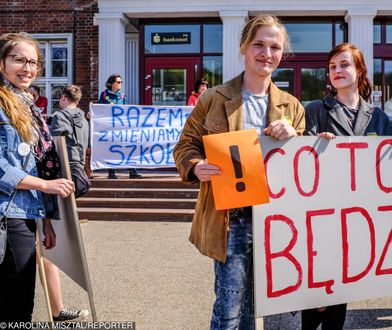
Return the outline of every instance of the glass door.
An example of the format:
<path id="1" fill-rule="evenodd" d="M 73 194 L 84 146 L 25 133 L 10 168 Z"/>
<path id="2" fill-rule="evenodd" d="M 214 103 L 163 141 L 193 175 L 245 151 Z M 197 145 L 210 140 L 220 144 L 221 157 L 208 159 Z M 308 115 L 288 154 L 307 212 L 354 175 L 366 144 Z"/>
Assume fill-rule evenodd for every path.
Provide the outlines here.
<path id="1" fill-rule="evenodd" d="M 144 104 L 151 105 L 161 105 L 168 106 L 173 105 L 177 106 L 182 105 L 186 105 L 188 97 L 191 95 L 196 77 L 198 76 L 198 72 L 200 65 L 200 58 L 179 58 L 155 57 L 153 58 L 146 58 L 144 84 Z"/>
<path id="2" fill-rule="evenodd" d="M 317 62 L 313 63 L 309 62 L 293 62 L 291 63 L 285 63 L 275 70 L 272 76 L 272 79 L 279 88 L 293 95 L 299 99 L 304 106 L 312 100 L 319 99 L 325 96 L 328 88 L 327 83 L 327 69 L 326 64 Z"/>

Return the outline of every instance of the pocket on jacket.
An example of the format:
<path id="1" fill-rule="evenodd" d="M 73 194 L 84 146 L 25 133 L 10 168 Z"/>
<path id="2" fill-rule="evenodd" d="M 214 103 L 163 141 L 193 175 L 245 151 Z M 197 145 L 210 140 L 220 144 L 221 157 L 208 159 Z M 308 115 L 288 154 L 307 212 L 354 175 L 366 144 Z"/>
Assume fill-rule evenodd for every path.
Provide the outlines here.
<path id="1" fill-rule="evenodd" d="M 220 120 L 207 118 L 205 121 L 204 126 L 204 128 L 209 132 L 207 133 L 212 134 L 223 133 L 228 132 L 228 126 L 226 122 Z"/>

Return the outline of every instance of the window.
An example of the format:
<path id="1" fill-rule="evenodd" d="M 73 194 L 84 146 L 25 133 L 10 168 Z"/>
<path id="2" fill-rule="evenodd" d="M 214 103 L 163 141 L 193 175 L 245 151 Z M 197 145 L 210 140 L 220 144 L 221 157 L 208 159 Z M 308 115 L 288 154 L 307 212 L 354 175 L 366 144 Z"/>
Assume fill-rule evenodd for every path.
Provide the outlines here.
<path id="1" fill-rule="evenodd" d="M 386 23 L 386 43 L 388 44 L 392 44 L 392 23 L 388 23 L 387 25 Z"/>
<path id="2" fill-rule="evenodd" d="M 374 34 L 374 61 L 373 63 L 374 67 L 373 74 L 374 72 L 373 81 L 374 85 L 372 98 L 374 104 L 382 108 L 392 120 L 392 19 L 389 17 L 378 17 L 373 23 L 375 33 Z"/>
<path id="3" fill-rule="evenodd" d="M 317 53 L 328 52 L 336 44 L 343 42 L 345 38 L 346 25 L 342 22 L 325 21 L 327 22 L 285 22 L 284 24 L 290 37 L 294 54 L 295 53 L 302 52 Z"/>
<path id="4" fill-rule="evenodd" d="M 59 109 L 59 99 L 61 91 L 64 87 L 72 82 L 72 55 L 73 53 L 72 34 L 38 34 L 33 36 L 39 41 L 41 50 L 44 56 L 44 60 L 45 66 L 41 76 L 35 80 L 34 84 L 41 88 L 41 95 L 45 96 L 48 100 L 48 115 L 52 114 Z"/>

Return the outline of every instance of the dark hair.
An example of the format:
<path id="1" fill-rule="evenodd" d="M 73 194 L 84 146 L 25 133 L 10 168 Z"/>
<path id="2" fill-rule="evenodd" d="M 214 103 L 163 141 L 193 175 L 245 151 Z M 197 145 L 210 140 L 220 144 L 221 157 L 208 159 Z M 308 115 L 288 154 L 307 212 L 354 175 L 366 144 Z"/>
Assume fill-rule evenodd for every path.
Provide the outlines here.
<path id="1" fill-rule="evenodd" d="M 69 100 L 72 102 L 79 103 L 80 100 L 82 96 L 81 88 L 79 86 L 75 85 L 68 85 L 63 89 L 62 94 L 64 96 Z"/>
<path id="2" fill-rule="evenodd" d="M 194 88 L 194 92 L 197 93 L 198 93 L 200 86 L 204 84 L 205 85 L 207 85 L 207 88 L 209 84 L 208 81 L 204 78 L 200 79 L 198 79 L 195 83 Z"/>
<path id="3" fill-rule="evenodd" d="M 35 90 L 39 95 L 40 93 L 40 87 L 39 87 L 35 85 L 30 85 L 29 89 L 30 88 L 31 88 Z"/>
<path id="4" fill-rule="evenodd" d="M 350 43 L 343 43 L 336 46 L 329 52 L 328 57 L 328 65 L 332 58 L 341 53 L 347 51 L 351 53 L 355 66 L 355 67 L 358 72 L 358 89 L 360 96 L 366 101 L 371 101 L 372 86 L 370 81 L 367 75 L 367 69 L 364 60 L 363 55 L 358 47 Z"/>
<path id="5" fill-rule="evenodd" d="M 112 74 L 112 76 L 111 74 L 107 80 L 106 85 L 105 83 L 106 88 L 110 89 L 112 88 L 112 84 L 115 83 L 117 78 L 121 78 L 121 75 L 119 74 Z"/>

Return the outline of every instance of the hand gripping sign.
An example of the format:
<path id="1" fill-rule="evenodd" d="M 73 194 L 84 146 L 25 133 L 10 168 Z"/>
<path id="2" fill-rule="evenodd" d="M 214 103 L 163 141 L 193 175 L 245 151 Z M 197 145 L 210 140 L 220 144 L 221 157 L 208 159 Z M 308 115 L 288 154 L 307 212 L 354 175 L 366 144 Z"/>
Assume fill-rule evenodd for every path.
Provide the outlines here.
<path id="1" fill-rule="evenodd" d="M 261 141 L 271 203 L 254 207 L 253 219 L 256 316 L 260 316 L 392 295 L 392 137 L 338 137 L 332 140 L 314 137 L 298 137 L 283 141 L 277 141 L 268 137 L 262 137 Z"/>

